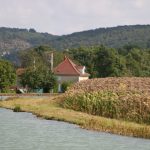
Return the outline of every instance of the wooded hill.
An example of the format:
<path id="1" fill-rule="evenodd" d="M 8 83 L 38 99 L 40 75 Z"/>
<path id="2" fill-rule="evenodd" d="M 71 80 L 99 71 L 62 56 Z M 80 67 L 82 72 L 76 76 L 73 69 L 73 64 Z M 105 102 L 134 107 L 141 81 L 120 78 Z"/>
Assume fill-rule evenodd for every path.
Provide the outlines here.
<path id="1" fill-rule="evenodd" d="M 81 46 L 88 46 L 103 45 L 112 48 L 118 48 L 122 47 L 126 45 L 136 45 L 141 48 L 149 48 L 150 46 L 150 25 L 135 25 L 133 26 L 121 26 L 110 28 L 101 28 L 93 30 L 86 31 L 74 33 L 69 35 L 65 35 L 58 38 L 54 40 L 51 44 L 51 45 L 57 49 L 77 48 Z"/>
<path id="2" fill-rule="evenodd" d="M 24 50 L 29 48 L 45 44 L 49 44 L 50 40 L 58 36 L 56 36 L 46 33 L 39 33 L 37 32 L 33 29 L 28 29 L 30 30 L 25 29 L 11 28 L 7 28 L 3 27 L 1 28 L 0 29 L 0 54 L 3 55 L 20 50 Z"/>
<path id="3" fill-rule="evenodd" d="M 3 51 L 3 54 L 18 50 L 24 50 L 33 47 L 43 45 L 48 45 L 57 50 L 64 50 L 70 48 L 77 48 L 83 46 L 87 46 L 104 45 L 108 47 L 115 48 L 119 48 L 124 46 L 125 45 L 136 45 L 141 48 L 149 48 L 150 46 L 150 25 L 135 25 L 131 26 L 121 26 L 109 28 L 101 28 L 93 30 L 86 31 L 73 33 L 74 34 L 59 36 L 53 35 L 46 33 L 39 33 L 32 29 L 26 30 L 28 29 L 7 28 L 0 28 L 0 52 L 1 56 Z"/>

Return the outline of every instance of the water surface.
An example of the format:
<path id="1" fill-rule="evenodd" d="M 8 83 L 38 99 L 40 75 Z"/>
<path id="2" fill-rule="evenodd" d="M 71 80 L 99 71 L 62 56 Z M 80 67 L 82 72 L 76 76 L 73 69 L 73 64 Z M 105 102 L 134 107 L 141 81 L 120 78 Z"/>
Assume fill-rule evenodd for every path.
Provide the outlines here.
<path id="1" fill-rule="evenodd" d="M 0 109 L 0 150 L 150 150 L 150 140 L 141 139 L 114 135 L 99 132 L 89 131 L 81 129 L 77 126 L 62 122 L 43 120 L 37 118 L 29 113 L 15 113 L 10 110 Z"/>

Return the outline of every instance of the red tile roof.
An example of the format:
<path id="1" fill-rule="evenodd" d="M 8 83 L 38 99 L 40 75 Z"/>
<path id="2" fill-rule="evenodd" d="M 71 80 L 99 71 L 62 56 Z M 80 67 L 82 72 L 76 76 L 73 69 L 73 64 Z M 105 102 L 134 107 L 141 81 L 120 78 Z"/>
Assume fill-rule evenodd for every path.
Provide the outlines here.
<path id="1" fill-rule="evenodd" d="M 59 64 L 54 70 L 54 74 L 59 75 L 64 75 L 68 76 L 66 75 L 79 76 L 89 76 L 89 74 L 85 73 L 86 74 L 82 74 L 78 69 L 82 69 L 83 67 L 84 66 L 79 66 L 74 63 L 67 57 L 65 57 L 64 61 Z"/>

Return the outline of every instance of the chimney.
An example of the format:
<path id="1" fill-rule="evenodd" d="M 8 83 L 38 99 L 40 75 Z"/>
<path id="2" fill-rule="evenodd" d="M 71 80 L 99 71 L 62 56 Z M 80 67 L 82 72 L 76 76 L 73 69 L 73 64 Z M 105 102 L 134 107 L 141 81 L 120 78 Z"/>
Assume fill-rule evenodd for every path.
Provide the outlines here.
<path id="1" fill-rule="evenodd" d="M 85 74 L 85 68 L 86 70 L 85 65 L 82 70 L 82 74 Z"/>

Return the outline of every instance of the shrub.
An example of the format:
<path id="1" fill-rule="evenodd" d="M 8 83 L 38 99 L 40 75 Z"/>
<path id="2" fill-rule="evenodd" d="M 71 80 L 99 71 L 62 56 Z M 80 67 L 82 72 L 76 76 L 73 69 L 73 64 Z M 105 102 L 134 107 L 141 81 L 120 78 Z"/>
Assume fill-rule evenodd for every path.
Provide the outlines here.
<path id="1" fill-rule="evenodd" d="M 62 91 L 64 94 L 66 90 L 67 92 L 68 87 L 71 86 L 72 82 L 63 82 L 61 86 Z"/>
<path id="2" fill-rule="evenodd" d="M 1 93 L 16 93 L 16 91 L 14 90 L 9 89 L 11 88 L 2 88 L 4 89 L 0 90 Z"/>
<path id="3" fill-rule="evenodd" d="M 58 84 L 57 82 L 54 86 L 53 91 L 54 93 L 58 93 Z"/>
<path id="4" fill-rule="evenodd" d="M 13 110 L 15 112 L 21 112 L 21 109 L 20 105 L 16 105 Z"/>

